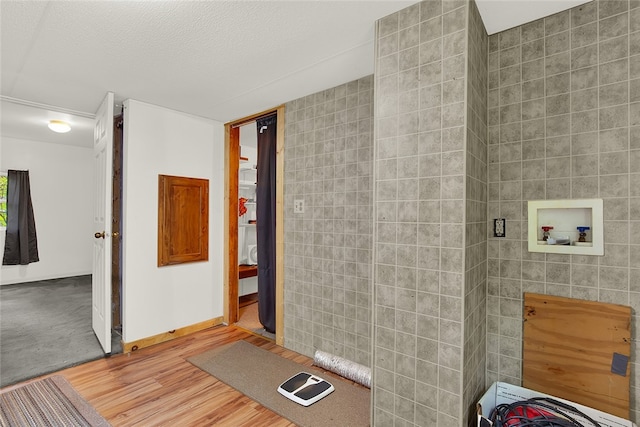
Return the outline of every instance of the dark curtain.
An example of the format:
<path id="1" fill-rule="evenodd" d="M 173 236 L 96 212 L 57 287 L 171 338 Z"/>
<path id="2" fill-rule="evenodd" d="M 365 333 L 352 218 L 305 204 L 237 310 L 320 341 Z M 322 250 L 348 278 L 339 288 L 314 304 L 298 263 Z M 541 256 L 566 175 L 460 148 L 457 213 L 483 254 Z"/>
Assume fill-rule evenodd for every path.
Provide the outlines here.
<path id="1" fill-rule="evenodd" d="M 257 120 L 257 127 L 258 132 L 257 145 L 258 151 L 256 196 L 257 206 L 256 215 L 258 271 L 258 302 L 259 320 L 267 332 L 275 333 L 275 265 L 276 261 L 275 254 L 276 194 L 276 126 L 277 116 L 273 115 Z"/>
<path id="2" fill-rule="evenodd" d="M 39 261 L 35 223 L 30 191 L 30 186 L 29 171 L 24 171 L 8 170 L 8 176 L 7 199 L 7 221 L 3 265 L 26 265 L 30 263 Z"/>

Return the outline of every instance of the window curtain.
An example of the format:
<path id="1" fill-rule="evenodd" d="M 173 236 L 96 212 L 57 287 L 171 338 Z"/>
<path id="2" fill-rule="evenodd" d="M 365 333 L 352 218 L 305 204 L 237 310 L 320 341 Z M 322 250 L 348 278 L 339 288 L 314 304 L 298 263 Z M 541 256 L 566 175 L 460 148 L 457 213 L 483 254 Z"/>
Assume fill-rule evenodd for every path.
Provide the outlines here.
<path id="1" fill-rule="evenodd" d="M 256 120 L 258 133 L 257 144 L 258 151 L 256 199 L 257 204 L 256 217 L 258 272 L 258 309 L 260 322 L 268 332 L 275 333 L 275 266 L 276 260 L 275 256 L 276 248 L 275 242 L 276 206 L 276 129 L 277 115 L 273 115 Z"/>
<path id="2" fill-rule="evenodd" d="M 34 214 L 31 200 L 29 171 L 8 170 L 8 176 L 7 199 L 7 221 L 3 265 L 27 265 L 31 263 L 39 261 Z"/>

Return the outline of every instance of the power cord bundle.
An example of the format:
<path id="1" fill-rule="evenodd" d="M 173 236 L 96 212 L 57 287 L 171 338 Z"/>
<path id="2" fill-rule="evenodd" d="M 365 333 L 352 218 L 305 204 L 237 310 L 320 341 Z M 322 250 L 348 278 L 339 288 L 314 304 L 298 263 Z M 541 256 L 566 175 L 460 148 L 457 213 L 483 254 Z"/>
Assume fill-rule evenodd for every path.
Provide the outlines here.
<path id="1" fill-rule="evenodd" d="M 491 412 L 490 419 L 494 427 L 603 427 L 598 423 L 587 415 L 575 408 L 562 402 L 549 398 L 540 397 L 516 402 L 509 404 L 501 404 L 496 406 Z M 584 424 L 576 420 L 576 415 L 589 422 Z"/>

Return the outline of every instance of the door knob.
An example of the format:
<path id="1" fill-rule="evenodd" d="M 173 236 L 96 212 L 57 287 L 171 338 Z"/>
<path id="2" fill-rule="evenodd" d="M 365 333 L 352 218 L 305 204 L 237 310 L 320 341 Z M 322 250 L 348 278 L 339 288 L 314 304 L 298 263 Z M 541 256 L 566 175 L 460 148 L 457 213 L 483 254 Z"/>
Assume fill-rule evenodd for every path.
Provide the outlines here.
<path id="1" fill-rule="evenodd" d="M 112 235 L 113 238 L 118 238 L 119 236 L 119 232 L 115 231 L 117 232 L 113 232 Z"/>
<path id="2" fill-rule="evenodd" d="M 101 231 L 103 232 L 96 232 L 94 235 L 95 238 L 97 239 L 102 238 L 104 239 L 106 234 L 105 231 Z"/>

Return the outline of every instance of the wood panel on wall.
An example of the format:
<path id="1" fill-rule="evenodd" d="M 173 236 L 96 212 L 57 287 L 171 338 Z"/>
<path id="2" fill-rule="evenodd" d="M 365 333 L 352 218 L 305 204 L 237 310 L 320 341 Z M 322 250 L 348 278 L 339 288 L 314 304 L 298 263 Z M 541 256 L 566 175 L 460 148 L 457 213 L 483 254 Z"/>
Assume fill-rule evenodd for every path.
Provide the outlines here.
<path id="1" fill-rule="evenodd" d="M 208 241 L 209 181 L 205 179 L 159 175 L 158 216 L 158 266 L 163 266 L 191 262 L 208 260 Z"/>
<path id="2" fill-rule="evenodd" d="M 630 378 L 631 308 L 627 306 L 547 295 L 524 293 L 523 386 L 541 392 L 553 395 L 627 419 L 629 418 L 630 393 Z"/>

